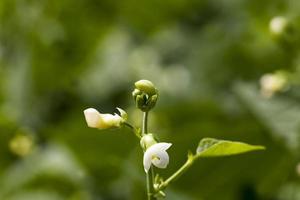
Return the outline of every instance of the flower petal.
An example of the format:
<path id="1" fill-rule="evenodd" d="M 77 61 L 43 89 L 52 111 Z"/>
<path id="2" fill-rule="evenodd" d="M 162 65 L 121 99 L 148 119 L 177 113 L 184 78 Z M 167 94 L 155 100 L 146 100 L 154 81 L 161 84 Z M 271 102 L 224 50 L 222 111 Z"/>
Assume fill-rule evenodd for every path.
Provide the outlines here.
<path id="1" fill-rule="evenodd" d="M 153 145 L 147 150 L 152 151 L 155 149 L 155 151 L 165 151 L 171 147 L 172 145 L 171 143 L 167 143 L 161 142 L 162 143 L 157 143 Z"/>
<path id="2" fill-rule="evenodd" d="M 120 112 L 120 116 L 126 121 L 128 117 L 127 113 L 122 109 L 118 107 L 116 109 Z"/>
<path id="3" fill-rule="evenodd" d="M 151 163 L 160 168 L 165 168 L 167 165 L 169 161 L 169 157 L 166 151 L 172 144 L 170 143 L 156 143 L 148 148 L 144 154 L 144 158 L 143 161 L 145 172 L 147 173 L 151 166 Z M 159 159 L 161 161 L 155 161 L 155 159 Z M 154 157 L 154 161 L 153 159 Z"/>
<path id="4" fill-rule="evenodd" d="M 169 162 L 169 156 L 167 152 L 165 151 L 161 151 L 157 153 L 152 160 L 153 165 L 154 165 L 159 168 L 166 168 Z"/>
<path id="5" fill-rule="evenodd" d="M 101 115 L 96 109 L 92 108 L 87 108 L 89 109 L 84 110 L 84 113 L 86 121 L 88 126 L 92 128 L 98 128 L 99 123 L 101 120 Z"/>
<path id="6" fill-rule="evenodd" d="M 147 151 L 144 153 L 143 161 L 144 169 L 147 174 L 151 166 L 152 160 L 152 156 L 151 152 Z"/>

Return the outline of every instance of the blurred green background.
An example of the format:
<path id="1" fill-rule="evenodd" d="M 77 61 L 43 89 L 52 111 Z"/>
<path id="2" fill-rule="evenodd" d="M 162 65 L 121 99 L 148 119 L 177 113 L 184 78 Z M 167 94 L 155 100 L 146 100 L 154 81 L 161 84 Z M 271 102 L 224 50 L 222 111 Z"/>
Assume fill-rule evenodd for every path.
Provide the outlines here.
<path id="1" fill-rule="evenodd" d="M 300 153 L 300 92 L 299 88 L 300 60 L 298 36 L 300 25 L 300 2 L 296 0 L 189 0 L 146 0 L 142 1 L 130 0 L 117 1 L 109 0 L 0 0 L 0 200 L 145 200 L 145 176 L 142 164 L 142 153 L 135 137 L 128 129 L 101 131 L 87 128 L 82 111 L 91 106 L 105 113 L 115 112 L 115 107 L 121 107 L 128 112 L 130 122 L 139 127 L 141 114 L 136 110 L 131 95 L 134 82 L 140 79 L 150 79 L 161 92 L 157 106 L 150 114 L 150 131 L 158 134 L 161 140 L 172 142 L 169 167 L 165 170 L 157 170 L 166 178 L 185 162 L 187 150 L 195 150 L 200 139 L 206 137 L 235 140 L 267 146 L 267 150 L 232 157 L 198 160 L 191 169 L 167 190 L 167 200 L 300 200 L 300 165 L 298 165 Z M 262 97 L 259 83 L 261 76 L 281 70 L 290 76 L 288 89 L 278 92 L 270 98 Z M 270 20 L 276 16 L 284 16 L 293 27 L 290 31 L 285 30 L 274 36 L 269 28 Z"/>

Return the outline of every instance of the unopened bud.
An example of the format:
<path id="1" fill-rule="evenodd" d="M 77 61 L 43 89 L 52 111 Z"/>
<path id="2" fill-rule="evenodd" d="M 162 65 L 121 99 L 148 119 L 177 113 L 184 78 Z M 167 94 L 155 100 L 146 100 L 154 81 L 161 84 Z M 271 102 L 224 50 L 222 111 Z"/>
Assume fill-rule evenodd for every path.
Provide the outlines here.
<path id="1" fill-rule="evenodd" d="M 135 83 L 135 87 L 136 87 L 132 93 L 134 99 L 136 104 L 137 108 L 141 109 L 143 112 L 147 112 L 153 108 L 156 104 L 158 97 L 158 92 L 156 88 L 154 87 L 153 83 L 147 80 L 140 80 Z"/>
<path id="2" fill-rule="evenodd" d="M 134 89 L 134 92 L 133 90 L 132 95 L 134 97 L 135 101 L 137 96 L 142 94 L 142 92 L 138 89 Z"/>
<path id="3" fill-rule="evenodd" d="M 141 147 L 145 150 L 149 148 L 151 146 L 157 143 L 156 139 L 154 138 L 153 134 L 150 133 L 150 134 L 145 135 L 141 138 L 140 143 Z"/>
<path id="4" fill-rule="evenodd" d="M 135 83 L 135 87 L 142 92 L 143 92 L 149 95 L 150 96 L 154 95 L 155 93 L 156 95 L 156 88 L 155 88 L 153 83 L 151 81 L 147 80 L 140 80 L 136 82 Z"/>
<path id="5" fill-rule="evenodd" d="M 17 155 L 22 157 L 27 155 L 32 152 L 34 144 L 33 138 L 28 135 L 19 134 L 12 138 L 12 139 L 9 143 L 10 150 Z"/>
<path id="6" fill-rule="evenodd" d="M 283 32 L 287 29 L 288 25 L 288 22 L 286 18 L 281 16 L 279 16 L 272 18 L 272 20 L 270 21 L 270 25 L 269 25 L 271 33 L 275 35 L 279 35 L 283 34 Z"/>
<path id="7" fill-rule="evenodd" d="M 277 92 L 285 90 L 288 86 L 288 81 L 286 76 L 284 73 L 276 72 L 278 73 L 270 74 L 266 74 L 262 76 L 260 80 L 261 92 L 262 96 L 266 98 L 270 98 L 271 97 Z"/>

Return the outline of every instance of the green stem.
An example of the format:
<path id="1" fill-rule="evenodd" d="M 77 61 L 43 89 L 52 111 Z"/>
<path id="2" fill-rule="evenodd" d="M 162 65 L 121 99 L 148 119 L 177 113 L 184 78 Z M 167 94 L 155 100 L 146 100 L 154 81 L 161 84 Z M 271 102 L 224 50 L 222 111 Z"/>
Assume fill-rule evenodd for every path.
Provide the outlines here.
<path id="1" fill-rule="evenodd" d="M 165 189 L 168 185 L 180 176 L 193 164 L 194 158 L 194 157 L 190 156 L 192 157 L 188 157 L 187 161 L 186 161 L 182 167 L 181 167 L 172 175 L 166 180 L 162 182 L 158 188 L 158 191 Z"/>
<path id="2" fill-rule="evenodd" d="M 153 174 L 153 169 L 151 166 L 151 168 L 146 175 L 147 185 L 147 200 L 154 200 L 156 199 L 153 194 L 154 194 L 153 182 L 154 172 Z M 148 132 L 147 127 L 148 129 L 148 112 L 143 112 L 143 118 L 142 131 L 142 135 L 146 135 Z"/>
<path id="3" fill-rule="evenodd" d="M 146 178 L 147 182 L 147 200 L 155 200 L 154 196 L 153 195 L 153 190 L 154 192 L 153 186 L 152 171 L 152 167 L 147 174 Z"/>
<path id="4" fill-rule="evenodd" d="M 141 139 L 141 136 L 139 130 L 130 124 L 126 122 L 125 121 L 124 125 L 130 128 L 136 136 L 140 139 Z"/>
<path id="5" fill-rule="evenodd" d="M 142 135 L 144 135 L 148 133 L 148 112 L 143 112 L 143 120 L 142 131 Z"/>

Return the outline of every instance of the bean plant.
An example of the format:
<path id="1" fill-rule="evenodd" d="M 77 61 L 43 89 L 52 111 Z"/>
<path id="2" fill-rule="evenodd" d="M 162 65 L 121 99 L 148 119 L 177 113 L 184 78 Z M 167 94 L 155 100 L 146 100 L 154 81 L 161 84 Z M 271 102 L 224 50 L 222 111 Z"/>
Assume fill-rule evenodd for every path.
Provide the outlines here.
<path id="1" fill-rule="evenodd" d="M 161 177 L 155 170 L 155 167 L 165 169 L 169 163 L 169 156 L 167 151 L 172 145 L 171 143 L 159 141 L 157 134 L 151 133 L 148 128 L 148 117 L 150 112 L 155 106 L 157 102 L 159 94 L 157 89 L 151 81 L 145 80 L 140 80 L 134 83 L 135 87 L 132 94 L 136 106 L 143 114 L 141 122 L 141 127 L 136 127 L 129 123 L 127 114 L 122 108 L 117 108 L 119 113 L 111 114 L 103 114 L 93 108 L 89 108 L 84 111 L 85 118 L 88 126 L 92 128 L 96 128 L 101 130 L 115 128 L 129 127 L 136 136 L 140 143 L 143 154 L 143 166 L 146 177 L 147 199 L 150 200 L 156 200 L 166 196 L 165 189 L 188 169 L 197 160 L 203 157 L 211 157 L 235 155 L 252 151 L 265 149 L 265 147 L 257 145 L 251 145 L 246 143 L 208 138 L 204 138 L 199 142 L 198 146 L 194 152 L 188 150 L 186 162 L 168 178 Z"/>

